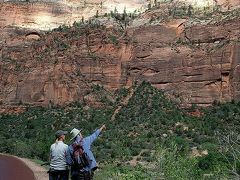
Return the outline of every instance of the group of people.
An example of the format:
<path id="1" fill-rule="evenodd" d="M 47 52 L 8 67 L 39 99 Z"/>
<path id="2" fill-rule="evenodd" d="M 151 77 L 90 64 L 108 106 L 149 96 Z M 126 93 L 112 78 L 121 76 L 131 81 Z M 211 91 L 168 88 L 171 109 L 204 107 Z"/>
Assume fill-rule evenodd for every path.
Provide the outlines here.
<path id="1" fill-rule="evenodd" d="M 103 125 L 92 134 L 84 138 L 80 130 L 75 128 L 70 132 L 72 142 L 69 146 L 66 144 L 64 142 L 67 131 L 59 130 L 55 133 L 56 138 L 56 142 L 50 146 L 50 163 L 49 176 L 49 180 L 69 180 L 69 169 L 71 172 L 71 180 L 92 180 L 94 172 L 97 168 L 97 164 L 93 154 L 91 150 L 91 144 L 96 140 L 99 135 L 107 126 Z"/>

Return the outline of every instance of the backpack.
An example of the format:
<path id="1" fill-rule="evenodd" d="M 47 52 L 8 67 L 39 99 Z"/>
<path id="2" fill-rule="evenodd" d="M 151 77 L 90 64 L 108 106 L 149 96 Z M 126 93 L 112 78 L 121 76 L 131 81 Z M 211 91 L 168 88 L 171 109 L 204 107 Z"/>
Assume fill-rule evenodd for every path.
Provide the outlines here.
<path id="1" fill-rule="evenodd" d="M 72 160 L 73 158 L 73 166 L 76 168 L 81 169 L 85 167 L 89 166 L 90 162 L 90 160 L 88 156 L 84 150 L 81 144 L 77 143 L 73 143 L 72 145 L 73 149 Z"/>

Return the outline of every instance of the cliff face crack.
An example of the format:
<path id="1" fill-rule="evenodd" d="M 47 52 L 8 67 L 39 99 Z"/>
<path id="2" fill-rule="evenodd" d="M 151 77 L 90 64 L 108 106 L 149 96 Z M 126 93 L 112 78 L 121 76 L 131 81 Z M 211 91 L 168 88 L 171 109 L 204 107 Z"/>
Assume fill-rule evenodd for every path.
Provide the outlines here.
<path id="1" fill-rule="evenodd" d="M 141 69 L 136 67 L 134 67 L 130 69 L 128 70 L 131 71 L 137 72 L 141 71 Z"/>
<path id="2" fill-rule="evenodd" d="M 192 77 L 204 75 L 201 73 L 197 73 L 195 74 L 188 74 L 182 75 L 185 77 Z"/>
<path id="3" fill-rule="evenodd" d="M 41 37 L 40 33 L 36 32 L 30 32 L 25 35 L 26 37 L 31 35 L 35 35 Z"/>
<path id="4" fill-rule="evenodd" d="M 205 40 L 200 40 L 202 39 L 195 40 L 191 40 L 191 43 L 196 44 L 200 44 L 207 43 L 211 44 L 209 43 L 214 43 L 219 41 L 220 42 L 225 40 L 225 38 L 221 37 L 217 38 L 210 39 L 212 38 Z"/>
<path id="5" fill-rule="evenodd" d="M 143 76 L 153 76 L 159 73 L 160 71 L 152 69 L 149 68 L 149 69 L 144 70 L 142 73 Z"/>
<path id="6" fill-rule="evenodd" d="M 229 76 L 230 73 L 228 72 L 221 72 L 221 75 L 224 76 Z"/>
<path id="7" fill-rule="evenodd" d="M 210 82 L 208 80 L 204 81 L 203 80 L 199 80 L 189 81 L 186 80 L 182 82 L 193 83 L 199 83 Z M 218 82 L 219 81 L 220 83 L 221 79 L 217 79 L 217 80 L 213 82 Z"/>
<path id="8" fill-rule="evenodd" d="M 154 85 L 162 85 L 173 84 L 170 82 L 161 82 L 157 83 L 151 83 Z"/>
<path id="9" fill-rule="evenodd" d="M 205 88 L 207 86 L 216 85 L 216 82 L 222 81 L 219 79 L 219 80 L 210 82 L 206 84 L 205 83 Z"/>
<path id="10" fill-rule="evenodd" d="M 142 56 L 137 56 L 138 59 L 142 59 L 152 56 L 150 55 L 140 55 Z"/>

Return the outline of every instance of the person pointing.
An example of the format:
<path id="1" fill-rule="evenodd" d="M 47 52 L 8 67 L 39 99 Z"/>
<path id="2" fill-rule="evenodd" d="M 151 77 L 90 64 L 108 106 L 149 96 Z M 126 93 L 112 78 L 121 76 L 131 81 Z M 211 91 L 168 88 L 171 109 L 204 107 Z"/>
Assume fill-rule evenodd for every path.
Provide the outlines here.
<path id="1" fill-rule="evenodd" d="M 71 179 L 74 180 L 92 180 L 93 178 L 94 172 L 98 167 L 97 168 L 97 163 L 93 154 L 91 148 L 92 143 L 94 142 L 102 131 L 106 129 L 106 125 L 103 125 L 92 134 L 86 137 L 83 137 L 81 130 L 75 128 L 74 127 L 70 133 L 71 137 L 72 143 L 68 148 L 67 157 L 67 162 L 71 167 Z"/>

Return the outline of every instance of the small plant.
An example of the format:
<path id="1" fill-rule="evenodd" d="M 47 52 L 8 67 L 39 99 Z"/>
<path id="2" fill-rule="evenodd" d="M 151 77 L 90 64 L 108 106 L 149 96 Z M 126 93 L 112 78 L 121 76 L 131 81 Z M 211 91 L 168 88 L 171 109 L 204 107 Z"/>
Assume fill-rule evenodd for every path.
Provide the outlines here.
<path id="1" fill-rule="evenodd" d="M 68 32 L 70 28 L 68 26 L 64 25 L 61 25 L 57 28 L 53 29 L 53 31 L 66 32 Z"/>
<path id="2" fill-rule="evenodd" d="M 96 61 L 98 57 L 97 56 L 95 53 L 90 52 L 88 53 L 89 55 L 92 59 L 92 60 Z"/>
<path id="3" fill-rule="evenodd" d="M 187 10 L 187 14 L 190 18 L 192 16 L 193 12 L 193 7 L 190 5 L 189 5 Z"/>
<path id="4" fill-rule="evenodd" d="M 240 146 L 240 136 L 238 133 L 232 132 L 228 133 L 216 132 L 216 135 L 218 139 L 219 145 L 220 143 L 221 152 L 225 161 L 228 165 L 229 171 L 233 174 L 234 178 L 239 179 L 240 177 L 240 150 L 239 152 Z"/>
<path id="5" fill-rule="evenodd" d="M 97 9 L 95 17 L 98 18 L 99 16 L 99 11 Z"/>
<path id="6" fill-rule="evenodd" d="M 111 36 L 109 37 L 111 41 L 114 45 L 118 45 L 119 42 L 118 41 L 117 37 L 113 35 L 109 35 Z"/>

